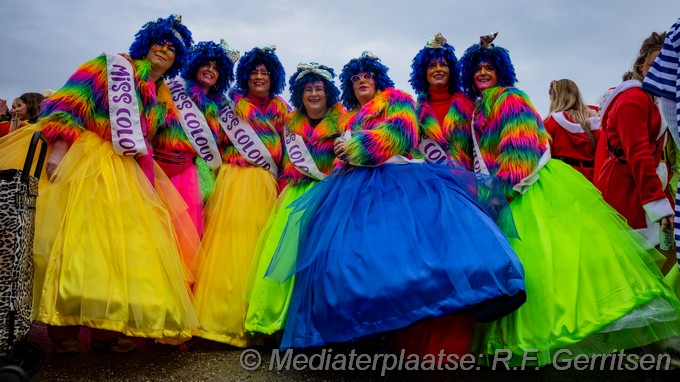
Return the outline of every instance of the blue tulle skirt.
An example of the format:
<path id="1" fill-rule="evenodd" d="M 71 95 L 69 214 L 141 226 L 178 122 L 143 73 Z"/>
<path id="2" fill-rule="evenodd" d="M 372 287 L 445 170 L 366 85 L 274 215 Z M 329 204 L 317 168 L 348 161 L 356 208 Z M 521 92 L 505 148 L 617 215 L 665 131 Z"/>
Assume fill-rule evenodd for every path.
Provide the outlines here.
<path id="1" fill-rule="evenodd" d="M 505 237 L 487 211 L 476 199 L 475 191 L 478 180 L 472 173 L 463 174 L 442 166 L 436 167 L 426 164 L 385 164 L 378 167 L 340 170 L 319 183 L 293 203 L 290 218 L 268 271 L 267 276 L 282 281 L 295 274 L 295 283 L 281 347 L 309 347 L 364 338 L 374 334 L 403 328 L 420 320 L 465 311 L 494 319 L 513 311 L 525 301 L 522 266 Z"/>

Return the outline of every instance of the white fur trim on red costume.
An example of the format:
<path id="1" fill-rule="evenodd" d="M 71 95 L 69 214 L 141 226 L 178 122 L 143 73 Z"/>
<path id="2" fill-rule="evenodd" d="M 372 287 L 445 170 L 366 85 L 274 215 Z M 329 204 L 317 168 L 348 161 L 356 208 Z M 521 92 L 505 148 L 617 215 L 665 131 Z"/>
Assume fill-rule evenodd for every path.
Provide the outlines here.
<path id="1" fill-rule="evenodd" d="M 668 199 L 665 198 L 657 200 L 644 204 L 643 207 L 652 222 L 657 222 L 662 218 L 666 216 L 670 216 L 674 215 L 674 211 Z"/>
<path id="2" fill-rule="evenodd" d="M 629 80 L 623 82 L 617 86 L 614 90 L 612 90 L 601 109 L 601 115 L 604 116 L 612 100 L 619 94 L 629 89 L 637 87 L 637 88 L 641 88 L 642 84 L 639 80 Z"/>
<path id="3" fill-rule="evenodd" d="M 552 118 L 563 128 L 569 132 L 574 134 L 585 133 L 585 131 L 582 126 L 578 123 L 569 121 L 564 114 L 564 112 L 557 112 L 551 114 Z M 591 131 L 600 129 L 600 119 L 596 117 L 592 117 L 588 120 L 590 120 L 591 127 Z"/>
<path id="4" fill-rule="evenodd" d="M 552 114 L 553 119 L 563 128 L 569 132 L 575 134 L 583 133 L 585 132 L 583 128 L 580 124 L 573 122 L 569 121 L 564 114 L 564 112 L 557 112 Z"/>

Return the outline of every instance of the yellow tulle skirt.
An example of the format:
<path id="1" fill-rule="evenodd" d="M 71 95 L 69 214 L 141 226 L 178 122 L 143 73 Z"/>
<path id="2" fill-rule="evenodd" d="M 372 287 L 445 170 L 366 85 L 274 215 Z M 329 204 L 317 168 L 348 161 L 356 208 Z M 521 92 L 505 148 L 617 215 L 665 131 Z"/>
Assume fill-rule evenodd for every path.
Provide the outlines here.
<path id="1" fill-rule="evenodd" d="M 51 183 L 42 189 L 38 200 L 34 249 L 36 259 L 44 259 L 45 271 L 36 270 L 36 275 L 43 273 L 42 292 L 37 309 L 37 320 L 52 325 L 81 325 L 120 332 L 130 336 L 154 338 L 159 342 L 177 344 L 187 340 L 198 323 L 193 310 L 189 286 L 192 279 L 182 259 L 183 250 L 196 252 L 198 248 L 188 243 L 187 229 L 178 226 L 186 213 L 186 205 L 182 206 L 181 199 L 159 167 L 155 168 L 155 189 L 134 159 L 114 154 L 111 143 L 90 132 L 84 132 L 71 147 L 56 170 Z M 36 268 L 42 263 L 36 260 Z"/>
<path id="2" fill-rule="evenodd" d="M 223 163 L 219 170 L 214 191 L 205 209 L 206 229 L 203 239 L 203 252 L 199 256 L 198 275 L 195 286 L 195 307 L 201 327 L 194 334 L 201 337 L 239 347 L 247 347 L 254 344 L 254 338 L 245 332 L 244 323 L 247 307 L 244 297 L 244 291 L 254 251 L 260 234 L 275 203 L 277 195 L 276 180 L 268 171 L 258 167 L 242 167 Z"/>

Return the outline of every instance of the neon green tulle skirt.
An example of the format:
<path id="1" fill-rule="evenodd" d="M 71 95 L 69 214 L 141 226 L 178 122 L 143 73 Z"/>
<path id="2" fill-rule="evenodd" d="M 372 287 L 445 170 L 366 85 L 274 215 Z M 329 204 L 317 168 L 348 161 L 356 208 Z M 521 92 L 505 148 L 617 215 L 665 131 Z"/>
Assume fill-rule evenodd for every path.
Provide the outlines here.
<path id="1" fill-rule="evenodd" d="M 298 186 L 288 186 L 283 190 L 269 219 L 260 236 L 248 279 L 248 285 L 245 292 L 245 296 L 249 304 L 245 324 L 246 331 L 267 334 L 272 334 L 284 328 L 294 281 L 294 276 L 281 283 L 265 276 L 291 212 L 290 204 L 312 187 L 316 182 Z"/>
<path id="2" fill-rule="evenodd" d="M 477 326 L 472 353 L 491 355 L 481 362 L 490 364 L 493 353 L 511 351 L 513 355 L 511 363 L 519 365 L 524 361 L 543 365 L 551 363 L 555 354 L 567 358 L 581 354 L 604 354 L 645 345 L 680 333 L 679 318 L 680 304 L 673 291 L 663 281 L 657 263 L 663 257 L 654 250 L 647 250 L 645 240 L 632 230 L 615 210 L 604 202 L 599 191 L 578 172 L 560 161 L 552 160 L 539 172 L 540 178 L 526 193 L 514 199 L 510 205 L 520 238 L 509 240 L 524 266 L 527 297 L 526 303 L 516 311 L 493 323 Z M 524 354 L 535 356 L 539 360 L 523 359 Z"/>

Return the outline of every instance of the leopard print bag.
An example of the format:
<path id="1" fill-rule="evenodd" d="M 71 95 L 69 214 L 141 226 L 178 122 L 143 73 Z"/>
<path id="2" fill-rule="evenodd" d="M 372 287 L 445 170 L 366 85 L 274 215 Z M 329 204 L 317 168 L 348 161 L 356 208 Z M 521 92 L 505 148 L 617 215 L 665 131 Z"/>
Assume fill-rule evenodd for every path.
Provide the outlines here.
<path id="1" fill-rule="evenodd" d="M 31 319 L 33 284 L 33 246 L 34 224 L 38 191 L 38 174 L 40 174 L 46 153 L 47 143 L 43 134 L 39 130 L 33 135 L 23 170 L 11 169 L 0 171 L 0 349 L 6 349 L 26 337 L 31 325 Z M 39 140 L 43 142 L 34 175 L 29 175 Z"/>

